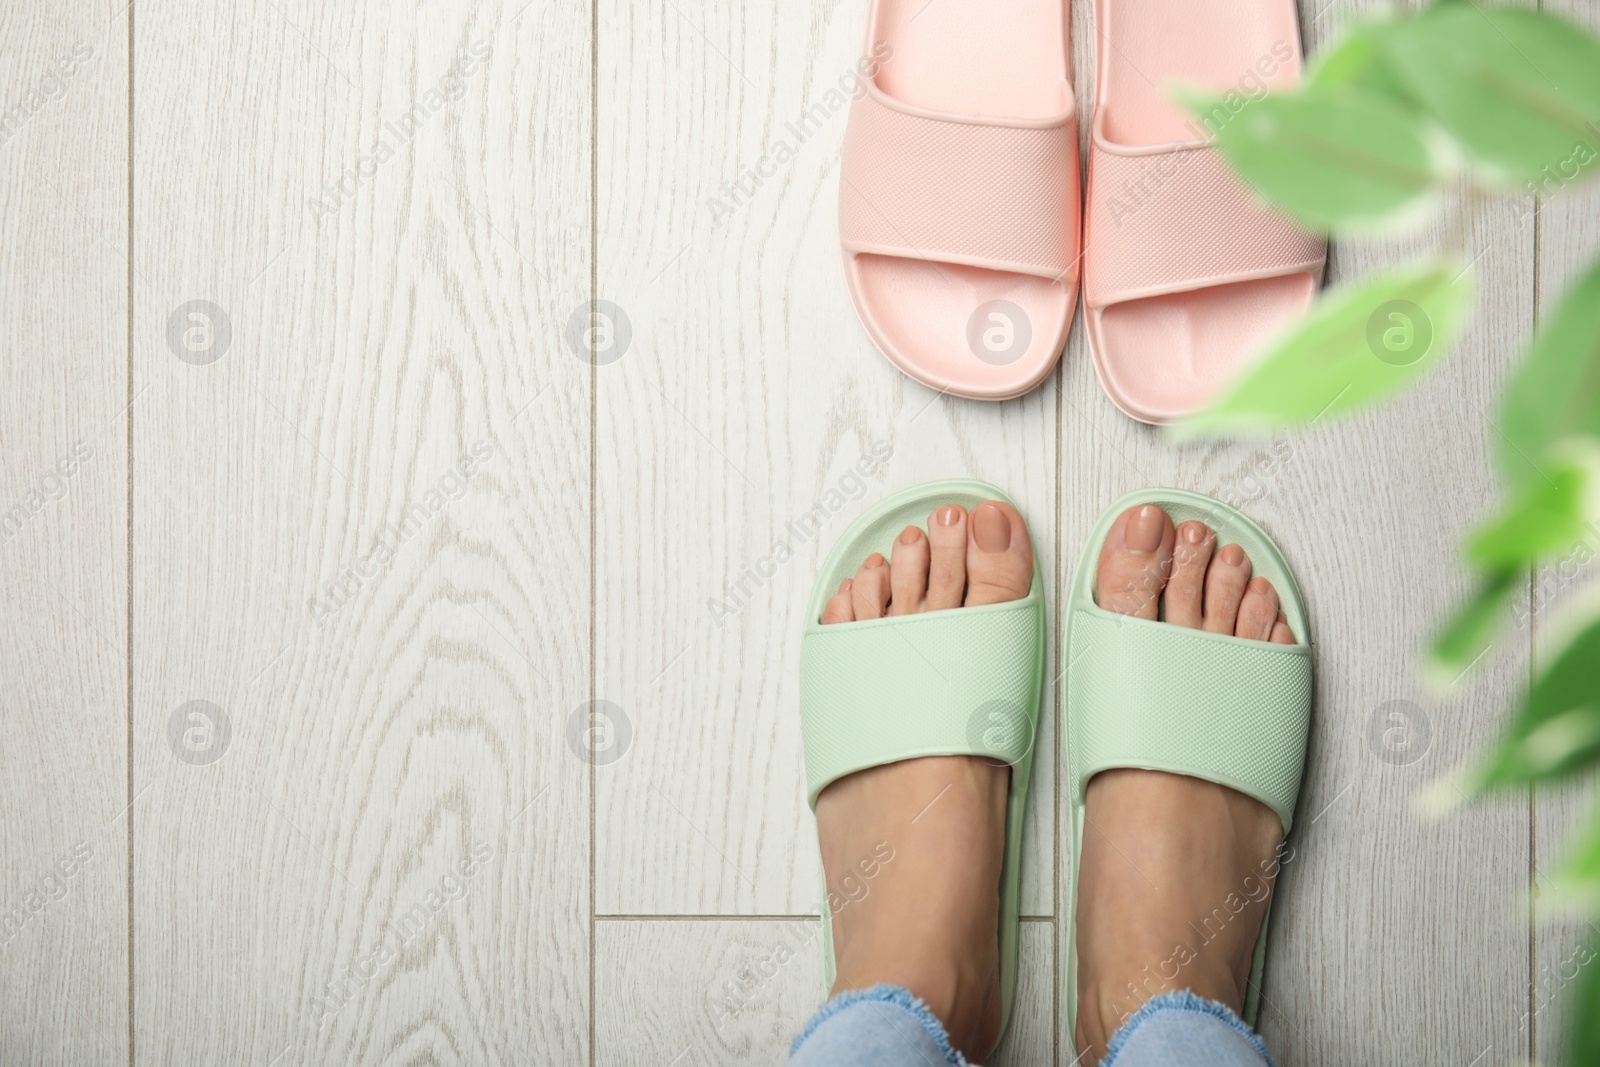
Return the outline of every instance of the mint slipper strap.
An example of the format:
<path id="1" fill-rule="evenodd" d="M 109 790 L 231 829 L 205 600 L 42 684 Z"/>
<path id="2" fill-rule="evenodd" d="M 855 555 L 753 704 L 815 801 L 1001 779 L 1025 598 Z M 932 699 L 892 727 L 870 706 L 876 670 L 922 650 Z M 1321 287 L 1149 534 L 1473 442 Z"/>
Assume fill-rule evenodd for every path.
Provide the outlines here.
<path id="1" fill-rule="evenodd" d="M 1310 648 L 1305 645 L 1277 645 L 1113 614 L 1100 609 L 1078 606 L 1071 621 L 1067 651 L 1068 705 L 1077 710 L 1070 718 L 1070 787 L 1081 802 L 1086 783 L 1098 772 L 1115 768 L 1140 768 L 1179 773 L 1223 784 L 1260 800 L 1280 815 L 1286 834 L 1291 824 L 1304 765 L 1313 687 Z"/>
<path id="2" fill-rule="evenodd" d="M 1027 598 L 1012 602 L 842 624 L 807 626 L 801 649 L 800 693 L 809 804 L 832 781 L 868 767 L 931 755 L 980 755 L 1015 764 L 1031 752 L 1038 718 L 1043 666 L 1044 606 L 1037 579 Z"/>

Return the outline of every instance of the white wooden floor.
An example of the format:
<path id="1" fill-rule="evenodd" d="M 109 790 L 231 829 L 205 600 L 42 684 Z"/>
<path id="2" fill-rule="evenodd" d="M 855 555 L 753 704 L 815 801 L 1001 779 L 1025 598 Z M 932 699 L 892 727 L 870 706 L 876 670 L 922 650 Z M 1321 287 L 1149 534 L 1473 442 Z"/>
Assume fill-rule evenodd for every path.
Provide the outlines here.
<path id="1" fill-rule="evenodd" d="M 818 998 L 813 827 L 804 805 L 795 687 L 802 602 L 822 553 L 868 499 L 936 476 L 982 476 L 1018 497 L 1057 592 L 1093 518 L 1118 493 L 1153 483 L 1201 489 L 1246 506 L 1286 548 L 1311 601 L 1319 654 L 1317 715 L 1296 854 L 1274 915 L 1263 1029 L 1284 1064 L 1506 1064 L 1555 1057 L 1562 967 L 1581 943 L 1575 925 L 1528 928 L 1528 894 L 1582 803 L 1516 798 L 1427 822 L 1413 806 L 1419 787 L 1485 745 L 1521 686 L 1560 574 L 1532 584 L 1504 653 L 1441 697 L 1422 687 L 1417 647 L 1467 582 L 1454 558 L 1455 531 L 1489 506 L 1492 411 L 1511 353 L 1596 244 L 1597 192 L 1552 195 L 1536 227 L 1510 201 L 1462 200 L 1444 226 L 1395 242 L 1335 248 L 1331 274 L 1346 279 L 1439 243 L 1481 258 L 1482 314 L 1455 359 L 1398 404 L 1300 437 L 1178 449 L 1117 413 L 1096 388 L 1080 328 L 1043 389 L 999 406 L 940 397 L 891 371 L 858 328 L 841 283 L 834 222 L 842 108 L 800 140 L 792 129 L 856 61 L 867 0 L 804 4 L 511 0 L 394 4 L 341 0 L 8 0 L 0 30 L 0 651 L 0 1064 L 714 1064 L 774 1062 Z M 1034 788 L 1019 1011 L 1003 1062 L 1069 1064 L 1058 980 L 1065 936 L 1058 683 L 1051 688 Z M 611 346 L 592 364 L 572 326 L 591 300 L 613 302 Z M 1311 50 L 1372 3 L 1304 0 Z M 1089 2 L 1074 3 L 1080 100 L 1093 82 Z M 850 473 L 875 448 L 893 455 L 862 482 Z M 1545 2 L 1600 26 L 1583 0 Z"/>

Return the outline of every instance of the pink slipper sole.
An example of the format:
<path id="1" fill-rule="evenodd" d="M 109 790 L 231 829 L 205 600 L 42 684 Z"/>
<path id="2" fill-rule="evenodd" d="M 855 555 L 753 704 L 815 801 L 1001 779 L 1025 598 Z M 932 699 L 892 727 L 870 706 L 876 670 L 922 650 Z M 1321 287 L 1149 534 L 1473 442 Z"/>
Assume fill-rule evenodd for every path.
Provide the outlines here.
<path id="1" fill-rule="evenodd" d="M 1097 0 L 1097 89 L 1085 217 L 1084 294 L 1086 326 L 1097 376 L 1106 393 L 1124 413 L 1147 423 L 1165 423 L 1202 408 L 1269 338 L 1306 311 L 1322 282 L 1326 245 L 1259 201 L 1209 142 L 1228 111 L 1196 118 L 1169 96 L 1179 86 L 1249 99 L 1298 82 L 1303 65 L 1293 0 L 1239 0 L 1220 7 L 1208 0 Z"/>
<path id="2" fill-rule="evenodd" d="M 840 233 L 847 286 L 861 321 L 877 347 L 901 371 L 938 391 L 996 401 L 1027 393 L 1049 375 L 1064 345 L 1076 301 L 1079 251 L 1078 161 L 1064 0 L 1009 0 L 1001 4 L 959 0 L 874 0 L 867 29 L 867 53 L 881 58 L 865 92 L 852 106 L 841 162 Z"/>

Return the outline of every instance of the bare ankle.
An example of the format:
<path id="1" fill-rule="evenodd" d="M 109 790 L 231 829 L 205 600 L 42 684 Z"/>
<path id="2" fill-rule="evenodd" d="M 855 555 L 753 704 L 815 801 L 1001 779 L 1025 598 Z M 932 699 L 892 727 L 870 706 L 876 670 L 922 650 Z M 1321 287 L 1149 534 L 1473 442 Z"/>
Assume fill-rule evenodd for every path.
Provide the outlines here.
<path id="1" fill-rule="evenodd" d="M 1227 967 L 1218 967 L 1190 953 L 1183 956 L 1187 965 L 1171 969 L 1170 976 L 1145 967 L 1139 972 L 1110 975 L 1080 986 L 1075 1036 L 1079 1049 L 1091 1047 L 1097 1059 L 1103 1056 L 1112 1037 L 1139 1010 L 1158 996 L 1173 992 L 1186 991 L 1224 1005 L 1237 1012 L 1242 1010 L 1243 994 Z"/>
<path id="2" fill-rule="evenodd" d="M 888 953 L 870 951 L 842 959 L 832 994 L 884 984 L 903 987 L 924 1003 L 944 1027 L 952 1044 L 974 1063 L 987 1057 L 998 1038 L 998 993 L 995 962 L 970 960 L 924 947 Z"/>

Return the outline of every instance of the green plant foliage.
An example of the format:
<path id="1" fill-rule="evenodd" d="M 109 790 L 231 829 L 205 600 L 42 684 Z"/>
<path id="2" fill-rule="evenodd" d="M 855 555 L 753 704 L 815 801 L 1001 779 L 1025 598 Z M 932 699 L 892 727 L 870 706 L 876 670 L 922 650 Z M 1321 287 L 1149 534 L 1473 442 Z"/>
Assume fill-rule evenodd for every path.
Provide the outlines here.
<path id="1" fill-rule="evenodd" d="M 1435 640 L 1429 655 L 1427 674 L 1436 685 L 1447 685 L 1454 682 L 1491 647 L 1499 630 L 1504 607 L 1526 572 L 1520 568 L 1507 568 L 1490 574 L 1482 580 L 1471 598 L 1459 609 Z"/>
<path id="2" fill-rule="evenodd" d="M 1407 91 L 1386 64 L 1377 40 L 1393 22 L 1383 21 L 1357 27 L 1329 50 L 1321 54 L 1306 73 L 1305 90 L 1333 95 L 1350 88 L 1364 88 L 1387 96 L 1398 102 L 1409 102 Z"/>
<path id="3" fill-rule="evenodd" d="M 1534 10 L 1474 3 L 1436 4 L 1419 18 L 1396 21 L 1373 36 L 1390 72 L 1471 157 L 1498 177 L 1535 181 L 1548 173 L 1566 176 L 1600 157 L 1600 42 L 1569 23 Z"/>
<path id="4" fill-rule="evenodd" d="M 1446 349 L 1461 325 L 1473 299 L 1474 283 L 1452 264 L 1435 264 L 1405 268 L 1326 295 L 1290 332 L 1266 350 L 1211 406 L 1174 425 L 1171 432 L 1181 440 L 1227 432 L 1261 432 L 1306 424 L 1362 406 L 1410 384 Z"/>
<path id="5" fill-rule="evenodd" d="M 1577 1009 L 1569 1013 L 1571 1028 L 1566 1044 L 1569 1055 L 1567 1062 L 1574 1064 L 1600 1064 L 1600 1009 L 1600 973 L 1600 967 L 1596 960 L 1596 944 L 1590 943 L 1575 995 Z"/>
<path id="6" fill-rule="evenodd" d="M 1273 94 L 1246 103 L 1216 130 L 1215 143 L 1233 165 L 1260 193 L 1307 228 L 1325 232 L 1337 227 L 1366 227 L 1394 218 L 1420 202 L 1436 183 L 1437 177 L 1421 118 L 1379 93 L 1350 87 L 1337 93 L 1303 92 Z M 1191 106 L 1202 115 L 1223 113 L 1227 105 L 1213 101 L 1191 100 Z"/>
<path id="7" fill-rule="evenodd" d="M 1600 39 L 1535 8 L 1467 0 L 1359 25 L 1314 63 L 1303 85 L 1233 107 L 1229 121 L 1216 127 L 1217 144 L 1245 180 L 1306 227 L 1326 232 L 1398 220 L 1439 188 L 1446 160 L 1466 162 L 1479 182 L 1528 183 L 1548 196 L 1600 171 Z M 1509 603 L 1539 560 L 1583 544 L 1600 499 L 1600 266 L 1598 262 L 1550 315 L 1506 389 L 1493 447 L 1508 501 L 1468 539 L 1467 556 L 1480 577 L 1478 587 L 1439 633 L 1429 653 L 1428 672 L 1436 681 L 1455 682 L 1494 645 Z M 1326 295 L 1204 410 L 1172 428 L 1178 438 L 1304 426 L 1383 396 L 1414 381 L 1448 345 L 1471 305 L 1472 291 L 1447 267 L 1424 264 Z M 1463 796 L 1557 779 L 1600 763 L 1600 601 L 1599 597 L 1571 611 L 1559 649 L 1537 672 L 1527 696 L 1495 749 L 1477 766 L 1434 787 L 1433 796 L 1453 807 Z M 1600 1064 L 1600 947 L 1597 941 L 1582 961 L 1566 1045 L 1572 1063 Z M 1556 893 L 1600 908 L 1600 825 L 1598 821 L 1574 848 L 1557 880 Z"/>
<path id="8" fill-rule="evenodd" d="M 1596 683 L 1600 654 L 1600 603 L 1591 602 L 1581 606 L 1567 626 L 1570 636 L 1530 686 L 1529 695 L 1498 747 L 1470 783 L 1477 793 L 1492 788 L 1553 780 L 1600 760 L 1600 687 Z"/>
<path id="9" fill-rule="evenodd" d="M 1501 475 L 1509 486 L 1524 487 L 1543 481 L 1543 458 L 1560 440 L 1575 436 L 1600 437 L 1600 263 L 1569 291 L 1560 307 L 1549 319 L 1509 384 L 1501 408 L 1498 458 Z"/>
<path id="10" fill-rule="evenodd" d="M 1468 541 L 1467 558 L 1477 567 L 1492 571 L 1534 563 L 1540 558 L 1570 549 L 1584 538 L 1584 521 L 1591 516 L 1588 501 L 1592 491 L 1592 466 L 1588 463 L 1568 459 L 1547 462 L 1547 472 L 1543 479 L 1533 482 L 1503 511 L 1477 530 Z"/>
<path id="11" fill-rule="evenodd" d="M 1600 821 L 1592 823 L 1567 846 L 1562 861 L 1550 878 L 1551 903 L 1557 906 L 1579 904 L 1591 908 L 1600 903 Z"/>

